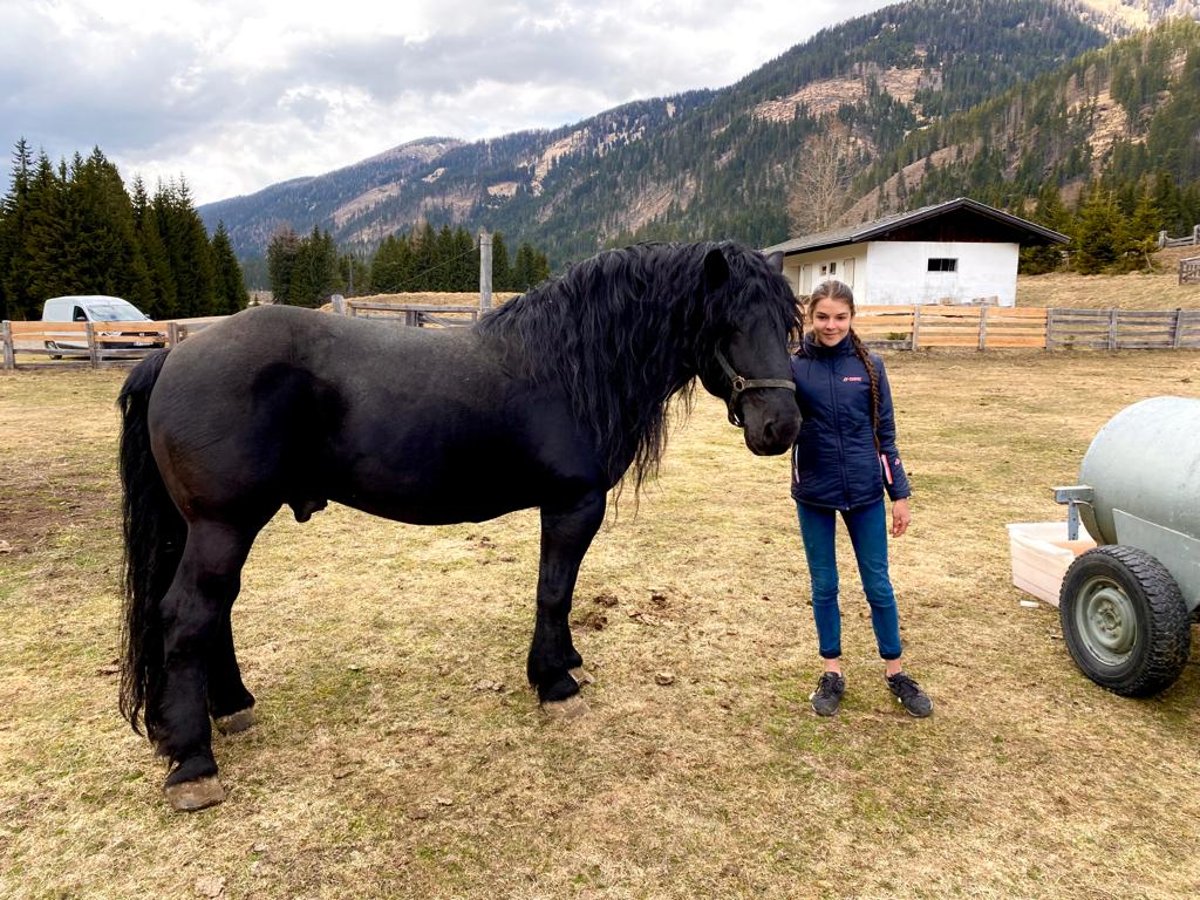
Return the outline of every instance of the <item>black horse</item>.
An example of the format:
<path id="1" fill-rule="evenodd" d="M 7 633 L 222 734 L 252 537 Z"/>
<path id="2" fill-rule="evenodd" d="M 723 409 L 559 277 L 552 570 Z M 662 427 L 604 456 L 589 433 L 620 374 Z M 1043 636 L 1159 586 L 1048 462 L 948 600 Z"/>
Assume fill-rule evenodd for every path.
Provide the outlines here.
<path id="1" fill-rule="evenodd" d="M 241 570 L 257 534 L 285 503 L 302 522 L 331 500 L 393 520 L 421 524 L 481 521 L 521 508 L 540 507 L 542 531 L 536 619 L 526 673 L 545 707 L 577 704 L 582 660 L 573 645 L 567 621 L 579 565 L 605 515 L 606 495 L 632 467 L 636 487 L 654 470 L 664 449 L 670 398 L 680 392 L 689 399 L 697 375 L 709 392 L 727 400 L 730 420 L 743 428 L 746 445 L 758 455 L 788 451 L 800 426 L 788 365 L 787 341 L 796 317 L 796 302 L 781 272 L 781 260 L 734 244 L 644 245 L 599 254 L 482 318 L 473 328 L 434 330 L 401 327 L 287 307 L 249 309 L 141 362 L 129 375 L 118 400 L 123 414 L 120 466 L 124 492 L 125 594 L 121 711 L 137 731 L 142 717 L 149 737 L 171 764 L 165 791 L 177 809 L 199 809 L 224 799 L 211 746 L 210 716 L 222 731 L 238 731 L 254 723 L 254 699 L 241 680 L 229 621 Z"/>

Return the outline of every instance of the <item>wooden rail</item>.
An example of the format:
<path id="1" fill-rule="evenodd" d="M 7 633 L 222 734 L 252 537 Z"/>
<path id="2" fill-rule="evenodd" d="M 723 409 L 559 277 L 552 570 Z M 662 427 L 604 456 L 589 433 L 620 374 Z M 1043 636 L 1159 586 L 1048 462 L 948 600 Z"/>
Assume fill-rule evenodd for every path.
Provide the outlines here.
<path id="1" fill-rule="evenodd" d="M 1179 260 L 1178 284 L 1189 284 L 1200 283 L 1200 257 L 1190 257 Z"/>
<path id="2" fill-rule="evenodd" d="M 1113 309 L 978 307 L 909 305 L 905 306 L 858 306 L 855 327 L 866 343 L 877 349 L 921 350 L 947 348 L 987 350 L 1004 349 L 1081 349 L 1104 350 L 1153 349 L 1200 349 L 1200 309 L 1150 311 Z M 173 346 L 222 317 L 155 322 L 57 323 L 6 321 L 0 324 L 4 369 L 16 368 L 18 355 L 83 360 L 94 367 L 140 357 L 156 347 Z M 459 327 L 472 324 L 479 316 L 478 306 L 401 305 L 347 301 L 345 315 L 392 319 L 416 327 Z"/>
<path id="3" fill-rule="evenodd" d="M 363 317 L 397 319 L 402 319 L 406 325 L 418 327 L 450 327 L 474 324 L 480 313 L 480 306 L 455 306 L 381 303 L 368 301 L 346 300 L 344 304 L 344 314 L 353 317 Z"/>
<path id="4" fill-rule="evenodd" d="M 3 341 L 3 368 L 16 369 L 18 357 L 32 355 L 57 360 L 77 360 L 89 363 L 92 367 L 141 358 L 154 349 L 176 345 L 187 336 L 224 317 L 207 317 L 169 321 L 105 322 L 44 322 L 4 321 L 0 326 L 0 337 Z"/>

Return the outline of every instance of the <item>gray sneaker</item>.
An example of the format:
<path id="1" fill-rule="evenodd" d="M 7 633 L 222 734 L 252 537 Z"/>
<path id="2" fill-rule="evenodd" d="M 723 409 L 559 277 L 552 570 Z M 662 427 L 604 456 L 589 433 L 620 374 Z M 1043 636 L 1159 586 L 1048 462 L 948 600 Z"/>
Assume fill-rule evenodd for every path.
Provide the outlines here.
<path id="1" fill-rule="evenodd" d="M 933 705 L 931 700 L 928 696 L 919 686 L 917 682 L 903 672 L 885 678 L 892 693 L 909 714 L 915 717 L 927 717 L 933 713 Z"/>
<path id="2" fill-rule="evenodd" d="M 818 715 L 825 716 L 835 715 L 838 711 L 841 700 L 845 690 L 845 678 L 840 674 L 827 670 L 820 678 L 815 692 L 810 695 L 811 706 Z"/>

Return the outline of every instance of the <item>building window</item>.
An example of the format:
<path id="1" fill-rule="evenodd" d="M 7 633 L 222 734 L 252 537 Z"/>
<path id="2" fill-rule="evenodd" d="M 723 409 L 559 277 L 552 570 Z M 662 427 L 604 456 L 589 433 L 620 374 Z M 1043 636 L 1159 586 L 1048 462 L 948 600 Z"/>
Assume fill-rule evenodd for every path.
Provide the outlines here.
<path id="1" fill-rule="evenodd" d="M 928 272 L 957 272 L 957 258 L 928 258 Z"/>
<path id="2" fill-rule="evenodd" d="M 829 264 L 829 273 L 831 276 L 837 274 L 837 262 L 833 262 Z"/>

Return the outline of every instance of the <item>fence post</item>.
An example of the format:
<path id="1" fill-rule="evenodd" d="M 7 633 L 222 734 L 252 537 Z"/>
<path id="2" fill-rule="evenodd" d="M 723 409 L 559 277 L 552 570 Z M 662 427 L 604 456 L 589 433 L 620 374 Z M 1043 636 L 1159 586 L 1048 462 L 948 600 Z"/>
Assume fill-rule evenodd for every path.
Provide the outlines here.
<path id="1" fill-rule="evenodd" d="M 1109 310 L 1108 337 L 1108 345 L 1107 349 L 1112 350 L 1117 349 L 1117 314 L 1118 312 L 1116 308 Z"/>
<path id="2" fill-rule="evenodd" d="M 987 322 L 989 306 L 982 306 L 981 310 L 979 326 L 979 337 L 978 348 L 981 352 L 986 349 L 987 331 Z"/>
<path id="3" fill-rule="evenodd" d="M 482 228 L 479 233 L 480 251 L 480 310 L 490 309 L 492 305 L 492 235 Z"/>
<path id="4" fill-rule="evenodd" d="M 177 321 L 169 321 L 167 328 L 168 332 L 167 339 L 167 345 L 172 348 L 178 345 L 180 341 L 180 329 Z"/>
<path id="5" fill-rule="evenodd" d="M 1196 224 L 1193 228 L 1192 237 L 1192 244 L 1195 245 L 1200 243 L 1200 224 Z"/>
<path id="6" fill-rule="evenodd" d="M 919 350 L 919 336 L 921 316 L 921 304 L 914 304 L 913 311 L 912 349 L 914 351 Z"/>
<path id="7" fill-rule="evenodd" d="M 0 328 L 0 333 L 2 333 L 3 347 L 3 365 L 5 369 L 10 370 L 15 369 L 15 350 L 10 321 L 4 320 Z"/>
<path id="8" fill-rule="evenodd" d="M 1165 248 L 1167 242 L 1168 236 L 1168 232 L 1165 230 L 1161 230 L 1158 235 L 1158 245 L 1159 249 Z"/>
<path id="9" fill-rule="evenodd" d="M 1174 317 L 1172 337 L 1172 349 L 1179 349 L 1181 345 L 1182 335 L 1182 308 L 1177 308 L 1174 312 Z"/>
<path id="10" fill-rule="evenodd" d="M 338 315 L 346 315 L 346 304 L 345 297 L 340 294 L 333 294 L 331 297 L 331 304 L 333 312 Z"/>
<path id="11" fill-rule="evenodd" d="M 85 331 L 91 366 L 98 369 L 100 362 L 99 349 L 95 340 L 95 333 L 93 323 L 89 321 L 85 324 Z"/>

